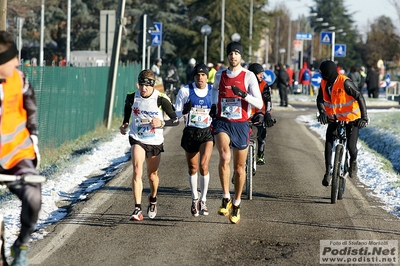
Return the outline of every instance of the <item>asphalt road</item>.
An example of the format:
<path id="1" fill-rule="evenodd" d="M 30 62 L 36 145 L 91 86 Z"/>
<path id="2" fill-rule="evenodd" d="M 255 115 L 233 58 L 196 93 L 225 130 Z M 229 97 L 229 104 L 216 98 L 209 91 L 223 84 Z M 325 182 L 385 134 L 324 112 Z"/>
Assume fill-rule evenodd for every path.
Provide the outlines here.
<path id="1" fill-rule="evenodd" d="M 133 208 L 131 186 L 132 166 L 127 164 L 125 170 L 109 182 L 106 186 L 92 194 L 87 201 L 81 202 L 71 208 L 71 212 L 64 220 L 46 228 L 51 233 L 43 239 L 32 244 L 29 255 L 31 265 L 237 265 L 319 265 L 320 240 L 396 240 L 400 238 L 400 224 L 398 219 L 380 208 L 380 204 L 367 195 L 368 191 L 358 185 L 358 180 L 348 180 L 344 199 L 336 204 L 330 204 L 330 189 L 321 186 L 324 171 L 323 160 L 323 142 L 303 125 L 294 120 L 298 115 L 315 113 L 315 108 L 287 108 L 276 107 L 272 116 L 277 119 L 276 125 L 268 130 L 266 153 L 267 164 L 258 168 L 253 183 L 253 201 L 242 199 L 241 220 L 237 225 L 230 224 L 227 217 L 220 216 L 216 213 L 221 201 L 221 190 L 217 170 L 218 154 L 215 149 L 210 164 L 211 177 L 208 196 L 209 216 L 192 217 L 190 210 L 191 201 L 184 152 L 180 145 L 182 126 L 166 129 L 165 152 L 162 156 L 160 170 L 160 183 L 157 217 L 153 220 L 146 218 L 139 222 L 128 221 Z M 143 204 L 147 202 L 148 180 L 144 178 Z"/>

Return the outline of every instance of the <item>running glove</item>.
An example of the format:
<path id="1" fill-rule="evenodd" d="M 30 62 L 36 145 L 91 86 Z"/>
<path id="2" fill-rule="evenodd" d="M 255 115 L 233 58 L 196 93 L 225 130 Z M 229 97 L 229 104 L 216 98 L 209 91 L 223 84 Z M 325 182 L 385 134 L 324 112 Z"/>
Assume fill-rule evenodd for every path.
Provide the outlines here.
<path id="1" fill-rule="evenodd" d="M 185 115 L 190 112 L 190 111 L 192 107 L 192 103 L 190 99 L 189 101 L 185 103 L 183 107 L 182 114 Z"/>
<path id="2" fill-rule="evenodd" d="M 327 124 L 329 120 L 328 115 L 326 113 L 322 112 L 320 112 L 320 114 L 318 118 L 318 121 L 322 124 Z"/>
<path id="3" fill-rule="evenodd" d="M 217 111 L 216 108 L 217 108 L 215 104 L 212 104 L 209 114 L 210 117 L 215 118 L 216 116 Z"/>
<path id="4" fill-rule="evenodd" d="M 271 117 L 271 114 L 270 113 L 266 113 L 264 117 L 264 121 L 266 126 L 269 127 L 270 127 L 274 126 L 274 122 Z"/>
<path id="5" fill-rule="evenodd" d="M 361 128 L 365 128 L 366 127 L 368 123 L 368 119 L 366 118 L 360 118 L 357 122 L 357 127 L 361 129 Z"/>
<path id="6" fill-rule="evenodd" d="M 241 89 L 236 86 L 231 86 L 232 90 L 234 94 L 243 98 L 245 98 L 247 96 L 247 92 L 242 91 Z"/>

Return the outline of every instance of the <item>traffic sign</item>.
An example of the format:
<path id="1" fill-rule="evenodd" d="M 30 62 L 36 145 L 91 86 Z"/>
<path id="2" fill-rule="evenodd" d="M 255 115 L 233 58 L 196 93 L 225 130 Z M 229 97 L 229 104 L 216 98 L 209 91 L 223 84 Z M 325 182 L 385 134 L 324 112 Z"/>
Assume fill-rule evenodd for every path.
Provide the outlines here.
<path id="1" fill-rule="evenodd" d="M 345 57 L 346 55 L 346 45 L 344 44 L 335 44 L 334 51 L 334 56 L 337 57 Z"/>
<path id="2" fill-rule="evenodd" d="M 312 34 L 310 33 L 302 33 L 298 32 L 300 33 L 296 33 L 296 37 L 295 38 L 299 40 L 312 40 Z"/>
<path id="3" fill-rule="evenodd" d="M 385 78 L 386 84 L 386 86 L 389 86 L 391 82 L 391 79 L 390 74 L 387 74 Z"/>
<path id="4" fill-rule="evenodd" d="M 274 72 L 271 70 L 268 69 L 264 71 L 263 79 L 267 82 L 268 85 L 272 85 L 275 81 L 276 77 Z"/>
<path id="5" fill-rule="evenodd" d="M 320 44 L 330 44 L 328 45 L 332 44 L 333 38 L 333 33 L 331 32 L 321 32 L 320 37 Z"/>
<path id="6" fill-rule="evenodd" d="M 318 87 L 319 87 L 321 83 L 322 77 L 320 73 L 314 73 L 316 74 L 312 75 L 311 82 L 313 86 Z"/>
<path id="7" fill-rule="evenodd" d="M 155 29 L 151 31 L 152 41 L 151 46 L 159 46 L 161 45 L 162 35 L 162 23 L 160 22 L 153 22 L 154 26 Z"/>

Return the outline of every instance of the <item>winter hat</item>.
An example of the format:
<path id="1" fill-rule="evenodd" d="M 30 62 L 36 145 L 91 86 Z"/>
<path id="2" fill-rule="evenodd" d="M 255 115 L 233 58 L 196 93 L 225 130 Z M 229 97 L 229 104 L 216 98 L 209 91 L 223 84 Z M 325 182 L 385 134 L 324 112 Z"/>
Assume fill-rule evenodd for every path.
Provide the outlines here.
<path id="1" fill-rule="evenodd" d="M 208 76 L 209 69 L 205 64 L 201 63 L 197 64 L 194 68 L 194 70 L 193 75 L 197 75 L 199 73 L 203 73 L 207 75 Z"/>
<path id="2" fill-rule="evenodd" d="M 243 53 L 243 49 L 242 45 L 238 42 L 230 42 L 227 46 L 227 55 L 228 55 L 233 52 L 236 52 L 242 55 Z"/>
<path id="3" fill-rule="evenodd" d="M 323 79 L 329 81 L 327 82 L 333 83 L 336 79 L 338 76 L 337 68 L 336 64 L 332 61 L 328 60 L 322 62 L 319 69 Z"/>
<path id="4" fill-rule="evenodd" d="M 248 70 L 252 71 L 254 74 L 258 74 L 265 71 L 264 70 L 264 69 L 262 65 L 257 63 L 253 63 L 249 66 Z"/>

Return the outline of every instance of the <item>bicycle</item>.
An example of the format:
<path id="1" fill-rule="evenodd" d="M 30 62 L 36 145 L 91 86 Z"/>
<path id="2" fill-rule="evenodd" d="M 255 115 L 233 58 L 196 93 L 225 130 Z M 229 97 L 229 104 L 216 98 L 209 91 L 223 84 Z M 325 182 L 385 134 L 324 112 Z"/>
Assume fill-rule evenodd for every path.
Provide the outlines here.
<path id="1" fill-rule="evenodd" d="M 346 179 L 349 176 L 350 158 L 349 152 L 347 148 L 347 142 L 346 127 L 347 123 L 343 121 L 336 121 L 337 127 L 333 133 L 333 140 L 331 160 L 329 173 L 332 177 L 331 182 L 331 203 L 334 204 L 339 200 L 343 199 L 343 195 L 345 191 Z"/>
<path id="2" fill-rule="evenodd" d="M 334 204 L 339 200 L 342 200 L 345 191 L 346 179 L 349 175 L 350 161 L 350 156 L 349 152 L 347 148 L 347 137 L 346 126 L 348 122 L 336 120 L 329 122 L 332 123 L 336 123 L 337 125 L 336 129 L 333 132 L 333 142 L 332 146 L 330 168 L 328 173 L 331 177 L 330 186 L 331 184 L 331 203 Z M 319 117 L 319 113 L 317 113 L 317 120 Z"/>
<path id="3" fill-rule="evenodd" d="M 29 175 L 22 177 L 23 176 L 8 175 L 0 174 L 0 186 L 6 185 L 5 182 L 7 182 L 7 185 L 21 185 L 27 183 L 42 183 L 46 181 L 46 179 L 44 176 L 36 175 Z M 0 244 L 1 248 L 0 257 L 0 266 L 8 266 L 6 259 L 5 253 L 5 249 L 4 244 L 5 246 L 4 232 L 5 228 L 4 223 L 4 219 L 2 213 L 0 213 Z"/>

